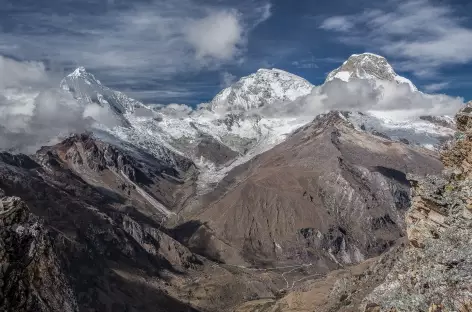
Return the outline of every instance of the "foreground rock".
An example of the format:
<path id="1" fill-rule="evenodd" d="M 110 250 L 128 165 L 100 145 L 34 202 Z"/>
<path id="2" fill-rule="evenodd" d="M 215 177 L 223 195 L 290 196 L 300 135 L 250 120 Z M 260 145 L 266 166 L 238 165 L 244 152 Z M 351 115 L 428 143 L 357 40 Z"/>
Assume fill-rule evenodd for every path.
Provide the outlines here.
<path id="1" fill-rule="evenodd" d="M 53 239 L 45 228 L 42 220 L 31 214 L 26 204 L 17 197 L 1 197 L 0 203 L 0 311 L 66 311 L 78 311 L 78 306 L 67 278 L 53 247 Z"/>
<path id="2" fill-rule="evenodd" d="M 0 237 L 1 291 L 0 310 L 12 311 L 262 311 L 260 304 L 275 311 L 295 311 L 316 306 L 322 311 L 347 311 L 362 304 L 382 304 L 362 300 L 384 280 L 398 258 L 405 227 L 403 216 L 410 202 L 408 182 L 405 173 L 423 174 L 438 171 L 443 167 L 433 153 L 358 131 L 338 111 L 320 117 L 292 135 L 288 141 L 233 170 L 215 191 L 200 199 L 201 207 L 189 205 L 194 197 L 197 172 L 194 163 L 163 148 L 161 159 L 126 144 L 118 144 L 88 135 L 76 135 L 55 146 L 43 148 L 32 157 L 0 153 L 1 222 Z M 366 258 L 378 255 L 387 250 L 392 250 L 380 258 L 361 262 Z M 417 245 L 427 249 L 427 242 L 420 237 Z M 227 151 L 221 150 L 221 160 L 226 162 Z M 351 269 L 344 266 L 362 262 Z M 173 222 L 179 226 L 167 228 Z M 435 226 L 428 221 L 424 226 Z"/>

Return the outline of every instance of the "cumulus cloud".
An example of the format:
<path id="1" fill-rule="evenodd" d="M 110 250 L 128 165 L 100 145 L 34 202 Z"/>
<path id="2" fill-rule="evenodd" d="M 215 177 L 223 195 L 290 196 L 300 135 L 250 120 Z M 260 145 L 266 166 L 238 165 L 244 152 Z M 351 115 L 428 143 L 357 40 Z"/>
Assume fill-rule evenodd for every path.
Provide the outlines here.
<path id="1" fill-rule="evenodd" d="M 59 89 L 53 74 L 47 71 L 44 64 L 35 62 L 21 62 L 0 56 L 0 70 L 3 78 L 0 83 L 0 150 L 6 150 L 18 152 L 33 153 L 42 145 L 54 143 L 59 139 L 64 137 L 73 132 L 81 132 L 98 123 L 112 127 L 118 125 L 119 121 L 109 108 L 93 104 L 80 103 L 73 98 L 71 94 Z"/>
<path id="2" fill-rule="evenodd" d="M 108 76 L 114 76 L 118 72 L 129 79 L 140 80 L 157 74 L 162 77 L 197 71 L 203 68 L 217 68 L 225 64 L 237 63 L 245 50 L 245 46 L 252 29 L 270 17 L 270 4 L 265 0 L 243 0 L 234 3 L 230 6 L 222 2 L 214 3 L 191 0 L 156 1 L 132 2 L 128 5 L 118 6 L 111 6 L 97 14 L 82 10 L 76 14 L 62 14 L 77 9 L 68 2 L 62 2 L 56 14 L 41 11 L 19 12 L 15 11 L 11 13 L 14 18 L 28 21 L 34 28 L 15 28 L 10 31 L 0 31 L 0 53 L 15 55 L 23 59 L 38 59 L 46 57 L 57 62 L 84 66 L 91 70 L 100 72 Z M 98 7 L 104 2 L 100 0 L 89 0 L 88 6 L 96 5 Z"/>
<path id="3" fill-rule="evenodd" d="M 393 117 L 405 119 L 413 118 L 425 115 L 431 115 L 435 116 L 444 115 L 454 115 L 465 102 L 462 98 L 443 95 L 430 95 L 419 92 L 412 92 L 408 85 L 385 81 L 374 85 L 369 80 L 355 79 L 351 79 L 348 83 L 337 79 L 335 79 L 321 86 L 315 87 L 310 95 L 290 103 L 279 103 L 261 109 L 260 113 L 266 116 L 308 116 L 313 117 L 319 114 L 334 110 L 360 111 L 361 112 L 376 111 L 387 112 Z"/>
<path id="4" fill-rule="evenodd" d="M 0 55 L 0 88 L 4 89 L 4 88 L 21 86 L 27 84 L 32 85 L 44 84 L 46 80 L 45 67 L 43 63 L 39 62 L 26 62 L 22 63 L 9 58 L 4 57 Z"/>
<path id="5" fill-rule="evenodd" d="M 162 114 L 168 116 L 166 117 L 181 118 L 186 117 L 190 115 L 190 114 L 194 112 L 193 108 L 187 105 L 183 104 L 171 103 L 173 104 L 163 105 L 155 105 L 154 108 L 155 111 Z"/>
<path id="6" fill-rule="evenodd" d="M 237 11 L 233 10 L 227 10 L 229 11 L 212 12 L 203 18 L 191 21 L 184 30 L 186 39 L 196 51 L 196 59 L 202 59 L 212 57 L 217 59 L 226 60 L 233 58 L 238 53 L 240 45 L 243 43 L 243 29 Z"/>

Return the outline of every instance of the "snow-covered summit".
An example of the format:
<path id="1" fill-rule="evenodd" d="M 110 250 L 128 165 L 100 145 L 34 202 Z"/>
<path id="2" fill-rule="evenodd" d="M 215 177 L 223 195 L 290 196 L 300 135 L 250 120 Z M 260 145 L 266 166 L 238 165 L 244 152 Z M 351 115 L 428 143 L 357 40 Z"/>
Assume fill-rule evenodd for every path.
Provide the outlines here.
<path id="1" fill-rule="evenodd" d="M 85 68 L 86 67 L 81 66 L 77 68 L 72 72 L 72 73 L 68 75 L 68 77 L 79 78 L 81 78 L 91 83 L 101 84 L 100 81 L 95 78 L 92 74 L 87 72 Z"/>
<path id="2" fill-rule="evenodd" d="M 292 101 L 302 96 L 308 95 L 313 90 L 313 85 L 304 79 L 298 76 L 279 69 L 259 69 L 257 72 L 242 78 L 234 84 L 218 93 L 210 103 L 210 110 L 215 111 L 248 110 L 257 108 L 277 102 Z"/>
<path id="3" fill-rule="evenodd" d="M 417 91 L 416 86 L 408 79 L 397 74 L 396 73 L 393 68 L 383 56 L 378 55 L 371 53 L 365 53 L 361 54 L 352 54 L 341 66 L 334 70 L 327 76 L 326 81 L 327 82 L 331 81 L 336 78 L 346 82 L 353 78 L 395 82 L 399 84 L 408 84 L 412 91 Z"/>
<path id="4" fill-rule="evenodd" d="M 121 92 L 115 91 L 101 84 L 101 82 L 95 78 L 93 74 L 87 72 L 85 68 L 81 66 L 76 69 L 62 80 L 60 84 L 61 89 L 71 92 L 77 100 L 87 103 L 94 103 L 103 107 L 108 107 L 118 115 L 133 111 L 135 107 L 143 106 L 140 102 L 130 98 Z"/>

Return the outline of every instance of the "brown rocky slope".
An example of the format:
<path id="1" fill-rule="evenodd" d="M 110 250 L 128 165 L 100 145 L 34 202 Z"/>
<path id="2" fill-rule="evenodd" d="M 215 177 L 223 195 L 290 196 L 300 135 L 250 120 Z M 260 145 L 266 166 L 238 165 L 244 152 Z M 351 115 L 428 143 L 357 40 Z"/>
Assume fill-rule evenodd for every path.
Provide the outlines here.
<path id="1" fill-rule="evenodd" d="M 216 190 L 200 199 L 200 205 L 189 208 L 184 214 L 189 223 L 203 223 L 185 238 L 190 246 L 201 253 L 224 262 L 239 265 L 278 265 L 294 263 L 310 263 L 322 270 L 330 270 L 341 265 L 357 263 L 384 252 L 405 232 L 404 215 L 410 203 L 410 187 L 405 174 L 413 173 L 422 175 L 439 172 L 443 167 L 434 153 L 355 130 L 341 112 L 332 112 L 318 117 L 311 123 L 295 132 L 284 142 L 267 152 L 232 170 Z M 207 238 L 204 246 L 200 245 L 202 236 Z"/>

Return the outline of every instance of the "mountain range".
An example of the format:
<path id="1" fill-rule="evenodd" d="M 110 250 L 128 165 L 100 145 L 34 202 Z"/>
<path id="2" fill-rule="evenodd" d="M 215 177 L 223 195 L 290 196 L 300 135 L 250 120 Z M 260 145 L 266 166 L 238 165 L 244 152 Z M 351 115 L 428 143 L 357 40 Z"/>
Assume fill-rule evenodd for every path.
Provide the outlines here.
<path id="1" fill-rule="evenodd" d="M 83 68 L 79 68 L 64 79 L 61 84 L 62 88 L 71 91 L 78 100 L 92 102 L 110 108 L 120 121 L 121 126 L 104 130 L 113 136 L 144 148 L 157 157 L 162 158 L 162 148 L 167 149 L 189 158 L 197 164 L 201 170 L 200 181 L 202 192 L 209 189 L 208 185 L 216 183 L 232 168 L 242 163 L 282 142 L 291 132 L 312 120 L 315 115 L 307 115 L 305 111 L 297 111 L 294 101 L 302 101 L 312 93 L 320 93 L 318 89 L 302 78 L 278 69 L 262 69 L 240 80 L 217 94 L 213 100 L 194 109 L 181 105 L 172 105 L 165 107 L 157 107 L 147 106 L 120 93 L 104 86 Z M 449 117 L 435 117 L 421 116 L 413 119 L 409 118 L 394 119 L 389 112 L 381 111 L 362 112 L 352 111 L 347 117 L 356 129 L 435 150 L 444 141 L 451 138 L 454 132 L 454 120 Z M 360 55 L 353 55 L 340 67 L 329 74 L 326 83 L 339 78 L 339 73 L 349 73 L 350 77 L 366 80 L 373 84 L 392 81 L 401 84 L 407 84 L 415 93 L 417 89 L 408 79 L 396 75 L 392 68 L 384 58 L 368 53 Z M 200 150 L 203 144 L 213 147 L 203 155 Z M 217 155 L 212 155 L 212 149 L 218 149 Z"/>
<path id="2" fill-rule="evenodd" d="M 32 155 L 0 153 L 0 283 L 0 310 L 11 311 L 295 311 L 306 309 L 325 311 L 351 311 L 361 307 L 367 311 L 392 307 L 392 299 L 374 300 L 383 283 L 394 278 L 387 276 L 389 269 L 401 262 L 406 239 L 414 241 L 411 218 L 423 220 L 430 226 L 435 219 L 433 213 L 423 213 L 416 197 L 411 196 L 411 176 L 439 175 L 444 167 L 438 153 L 453 140 L 456 132 L 456 120 L 448 116 L 422 114 L 406 116 L 382 105 L 390 90 L 430 100 L 431 96 L 418 91 L 411 81 L 396 74 L 385 58 L 369 53 L 352 56 L 337 69 L 330 73 L 323 86 L 314 86 L 303 78 L 278 69 L 262 69 L 240 80 L 217 94 L 214 99 L 195 108 L 184 105 L 146 105 L 106 86 L 81 66 L 63 79 L 59 88 L 90 110 L 91 125 L 88 132 L 72 134 L 56 144 L 44 146 Z M 359 111 L 340 103 L 331 108 L 328 104 L 338 90 L 373 90 L 372 102 L 381 104 Z M 355 281 L 345 275 L 348 270 L 370 272 L 372 280 L 361 276 Z M 316 300 L 294 303 L 294 296 L 312 295 L 317 292 Z M 428 211 L 436 211 L 435 204 L 425 200 Z M 460 132 L 468 129 L 459 117 Z M 341 290 L 339 284 L 347 281 L 352 284 Z M 451 151 L 448 159 L 460 156 Z M 412 216 L 411 208 L 420 211 Z"/>

